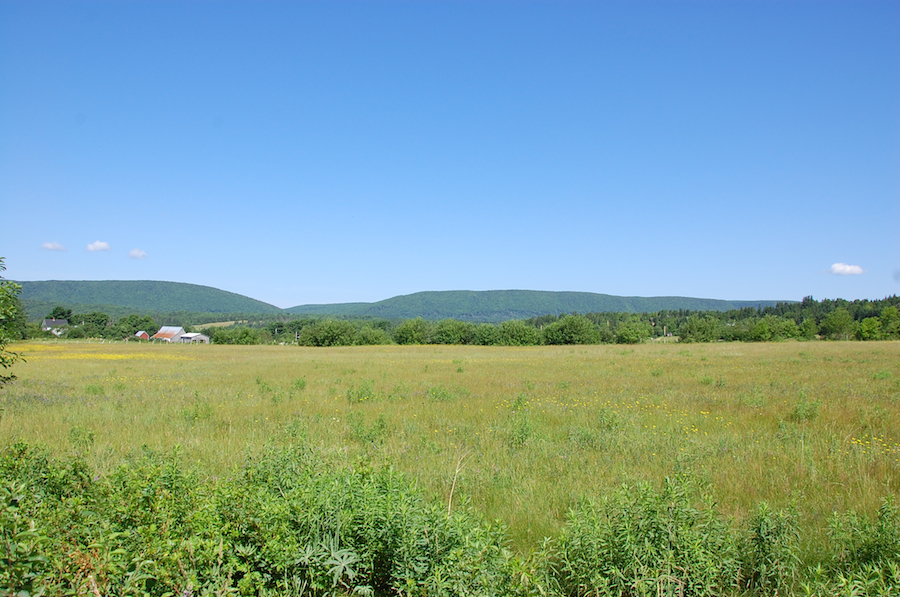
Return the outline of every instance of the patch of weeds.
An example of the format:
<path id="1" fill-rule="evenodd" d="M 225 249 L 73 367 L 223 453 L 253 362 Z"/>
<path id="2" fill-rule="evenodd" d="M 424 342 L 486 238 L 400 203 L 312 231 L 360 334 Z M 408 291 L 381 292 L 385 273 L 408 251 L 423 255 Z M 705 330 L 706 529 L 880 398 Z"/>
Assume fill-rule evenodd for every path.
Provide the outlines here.
<path id="1" fill-rule="evenodd" d="M 801 391 L 799 399 L 795 405 L 789 416 L 790 420 L 798 423 L 806 421 L 812 421 L 818 417 L 820 404 L 819 401 L 813 401 L 809 400 L 805 392 Z"/>
<path id="2" fill-rule="evenodd" d="M 720 388 L 724 388 L 728 385 L 724 378 L 721 377 L 717 379 L 715 383 L 715 387 Z"/>
<path id="3" fill-rule="evenodd" d="M 352 412 L 347 415 L 347 422 L 349 429 L 349 435 L 358 442 L 366 444 L 379 442 L 386 437 L 388 428 L 387 420 L 382 412 L 370 425 L 367 425 L 364 416 L 361 412 Z"/>
<path id="4" fill-rule="evenodd" d="M 406 386 L 402 384 L 398 384 L 391 390 L 388 396 L 388 400 L 399 400 L 408 399 L 410 395 L 409 390 Z"/>
<path id="5" fill-rule="evenodd" d="M 739 395 L 739 403 L 744 406 L 755 408 L 760 408 L 765 406 L 766 400 L 764 395 L 758 385 L 753 387 L 750 392 Z"/>
<path id="6" fill-rule="evenodd" d="M 601 443 L 599 434 L 593 429 L 586 426 L 581 425 L 570 427 L 568 431 L 568 441 L 581 448 L 588 449 L 596 449 L 600 447 Z"/>
<path id="7" fill-rule="evenodd" d="M 780 419 L 778 422 L 778 430 L 776 433 L 776 437 L 781 441 L 795 439 L 800 436 L 796 423 L 791 423 Z"/>
<path id="8" fill-rule="evenodd" d="M 284 427 L 284 434 L 288 437 L 295 440 L 305 441 L 308 434 L 308 426 L 306 421 L 299 415 L 295 415 Z"/>
<path id="9" fill-rule="evenodd" d="M 268 383 L 263 380 L 258 376 L 254 379 L 257 385 L 262 393 L 270 393 L 274 392 L 274 388 L 271 387 Z"/>
<path id="10" fill-rule="evenodd" d="M 69 431 L 69 439 L 73 446 L 78 449 L 85 450 L 89 449 L 93 445 L 95 438 L 95 431 L 77 426 L 73 426 Z"/>
<path id="11" fill-rule="evenodd" d="M 127 386 L 124 382 L 118 381 L 120 382 L 116 382 L 113 386 L 113 389 L 118 392 L 124 391 L 127 387 Z"/>
<path id="12" fill-rule="evenodd" d="M 442 385 L 438 384 L 438 385 L 429 387 L 426 391 L 426 395 L 427 399 L 433 402 L 448 402 L 454 400 L 454 393 Z"/>
<path id="13" fill-rule="evenodd" d="M 876 373 L 871 377 L 875 380 L 886 380 L 892 377 L 891 373 L 887 370 L 882 370 Z"/>
<path id="14" fill-rule="evenodd" d="M 527 408 L 528 404 L 527 396 L 523 393 L 520 393 L 513 401 L 510 407 L 513 412 L 517 412 L 525 410 Z"/>
<path id="15" fill-rule="evenodd" d="M 663 373 L 661 369 L 652 369 L 650 372 L 652 377 L 660 377 Z"/>
<path id="16" fill-rule="evenodd" d="M 686 350 L 682 350 L 677 353 L 680 356 L 691 357 L 692 355 L 691 351 L 684 349 Z"/>
<path id="17" fill-rule="evenodd" d="M 213 410 L 208 400 L 201 400 L 196 392 L 195 394 L 194 404 L 190 407 L 182 409 L 182 416 L 185 421 L 190 422 L 205 420 L 212 418 Z"/>
<path id="18" fill-rule="evenodd" d="M 508 427 L 507 440 L 508 444 L 514 448 L 523 447 L 528 441 L 534 437 L 536 429 L 534 424 L 527 412 L 520 411 L 513 416 Z"/>
<path id="19" fill-rule="evenodd" d="M 99 384 L 87 384 L 84 389 L 85 394 L 89 396 L 101 396 L 105 395 L 105 390 L 103 386 Z"/>
<path id="20" fill-rule="evenodd" d="M 368 380 L 361 382 L 357 385 L 351 385 L 347 392 L 347 400 L 351 403 L 358 403 L 377 399 L 377 395 L 372 386 L 372 382 Z"/>
<path id="21" fill-rule="evenodd" d="M 621 421 L 619 415 L 613 410 L 604 407 L 597 412 L 595 424 L 601 429 L 609 431 L 617 429 L 621 426 Z"/>
<path id="22" fill-rule="evenodd" d="M 698 379 L 699 383 L 703 385 L 710 385 L 713 383 L 714 379 L 710 376 L 704 376 Z"/>
<path id="23" fill-rule="evenodd" d="M 790 594 L 790 588 L 796 577 L 800 563 L 800 538 L 796 513 L 792 510 L 773 510 L 764 502 L 759 505 L 755 516 L 750 519 L 748 531 L 741 547 L 749 581 L 749 586 L 759 594 Z"/>
<path id="24" fill-rule="evenodd" d="M 307 383 L 305 378 L 298 378 L 293 381 L 291 385 L 291 389 L 296 391 L 301 392 L 306 388 Z"/>
<path id="25" fill-rule="evenodd" d="M 562 381 L 557 384 L 557 388 L 561 390 L 566 390 L 570 387 L 570 382 L 566 381 Z"/>

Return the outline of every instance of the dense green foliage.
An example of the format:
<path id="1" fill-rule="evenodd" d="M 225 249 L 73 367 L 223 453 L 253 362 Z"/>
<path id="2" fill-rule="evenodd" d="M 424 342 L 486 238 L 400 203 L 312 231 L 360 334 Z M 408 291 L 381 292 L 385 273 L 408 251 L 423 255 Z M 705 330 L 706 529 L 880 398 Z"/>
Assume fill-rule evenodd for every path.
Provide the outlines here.
<path id="1" fill-rule="evenodd" d="M 22 337 L 21 324 L 22 309 L 17 296 L 20 290 L 19 286 L 3 279 L 0 275 L 0 386 L 15 379 L 15 375 L 8 371 L 20 358 L 18 353 L 7 349 L 7 345 L 12 341 Z M 0 272 L 5 271 L 4 258 L 0 257 Z"/>
<path id="2" fill-rule="evenodd" d="M 592 595 L 684 595 L 688 596 L 806 594 L 900 595 L 900 508 L 886 499 L 874 520 L 852 512 L 834 517 L 828 549 L 806 564 L 798 557 L 803 537 L 794 513 L 760 505 L 756 515 L 741 525 L 729 523 L 688 479 L 670 480 L 659 491 L 645 484 L 587 499 L 573 510 L 559 540 L 546 542 L 524 559 L 508 550 L 504 528 L 481 520 L 468 506 L 446 507 L 427 500 L 410 480 L 388 467 L 337 466 L 295 436 L 296 444 L 267 449 L 225 478 L 211 478 L 187 464 L 179 454 L 137 450 L 104 476 L 93 472 L 77 452 L 61 457 L 21 442 L 0 451 L 0 594 L 23 596 L 45 594 L 152 595 L 397 595 L 464 596 L 543 595 L 577 597 Z"/>

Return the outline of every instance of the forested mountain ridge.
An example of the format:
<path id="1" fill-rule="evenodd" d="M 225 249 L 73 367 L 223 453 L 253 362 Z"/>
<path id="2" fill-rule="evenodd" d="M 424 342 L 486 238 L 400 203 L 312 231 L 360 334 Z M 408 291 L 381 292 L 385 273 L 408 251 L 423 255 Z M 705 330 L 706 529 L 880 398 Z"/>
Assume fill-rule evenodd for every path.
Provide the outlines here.
<path id="1" fill-rule="evenodd" d="M 449 318 L 474 322 L 499 322 L 514 319 L 526 319 L 549 314 L 605 312 L 639 313 L 666 310 L 723 311 L 751 307 L 773 307 L 777 300 L 733 301 L 684 297 L 626 297 L 595 293 L 516 290 L 470 291 L 425 291 L 370 303 L 363 302 L 297 306 L 285 309 L 245 296 L 207 286 L 176 282 L 153 281 L 22 281 L 21 300 L 31 320 L 41 319 L 56 306 L 61 305 L 81 313 L 99 311 L 118 317 L 133 313 L 159 316 L 163 314 L 240 314 L 242 319 L 255 315 L 267 316 L 296 315 L 404 319 L 420 317 L 432 320 Z"/>
<path id="2" fill-rule="evenodd" d="M 55 306 L 62 305 L 79 312 L 103 311 L 112 314 L 120 312 L 135 313 L 197 312 L 222 313 L 279 314 L 283 312 L 280 308 L 242 295 L 206 286 L 176 282 L 154 281 L 58 281 L 20 281 L 22 288 L 19 297 L 31 319 L 42 318 Z"/>
<path id="3" fill-rule="evenodd" d="M 353 303 L 314 305 L 302 305 L 286 309 L 290 314 L 325 315 L 351 317 L 372 317 L 390 319 L 406 319 L 418 317 L 435 320 L 448 318 L 477 322 L 498 322 L 513 319 L 525 319 L 548 314 L 606 312 L 638 313 L 668 310 L 717 311 L 774 306 L 781 301 L 768 300 L 748 301 L 733 301 L 684 297 L 627 297 L 584 292 L 567 292 L 516 290 L 496 290 L 492 291 L 429 291 L 400 296 L 372 303 Z"/>

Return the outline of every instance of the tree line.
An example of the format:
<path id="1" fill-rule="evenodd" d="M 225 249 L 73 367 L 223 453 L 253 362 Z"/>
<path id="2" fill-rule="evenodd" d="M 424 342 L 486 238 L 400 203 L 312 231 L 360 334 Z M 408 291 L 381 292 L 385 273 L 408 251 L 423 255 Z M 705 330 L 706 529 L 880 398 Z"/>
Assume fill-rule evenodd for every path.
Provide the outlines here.
<path id="1" fill-rule="evenodd" d="M 390 344 L 441 344 L 517 346 L 615 343 L 632 344 L 667 336 L 676 336 L 682 342 L 812 340 L 883 340 L 900 339 L 900 297 L 894 296 L 874 301 L 815 300 L 808 296 L 798 303 L 780 303 L 773 307 L 737 309 L 723 312 L 682 310 L 635 314 L 614 312 L 602 313 L 546 315 L 525 320 L 509 320 L 498 324 L 469 322 L 452 319 L 432 321 L 421 318 L 403 320 L 373 319 L 303 318 L 222 329 L 206 329 L 215 343 L 247 344 L 271 342 L 309 346 L 340 346 Z"/>
<path id="2" fill-rule="evenodd" d="M 637 314 L 616 312 L 548 315 L 522 320 L 509 320 L 499 323 L 477 323 L 452 319 L 433 321 L 420 318 L 401 320 L 358 318 L 305 317 L 290 319 L 262 318 L 225 327 L 184 326 L 187 331 L 200 330 L 218 344 L 263 344 L 272 343 L 323 346 L 439 344 L 454 345 L 509 346 L 597 344 L 608 343 L 633 344 L 668 336 L 675 336 L 682 342 L 813 340 L 883 340 L 900 339 L 900 297 L 895 295 L 874 301 L 816 300 L 809 296 L 796 303 L 780 303 L 774 306 L 720 311 L 679 310 Z M 62 329 L 61 338 L 101 338 L 114 340 L 133 339 L 136 332 L 143 330 L 152 335 L 160 328 L 152 316 L 131 314 L 114 321 L 108 314 L 100 312 L 78 313 L 57 305 L 46 318 L 65 319 L 70 323 Z M 51 337 L 50 332 L 41 331 L 39 323 L 30 323 L 20 314 L 6 319 L 7 332 L 14 338 Z"/>

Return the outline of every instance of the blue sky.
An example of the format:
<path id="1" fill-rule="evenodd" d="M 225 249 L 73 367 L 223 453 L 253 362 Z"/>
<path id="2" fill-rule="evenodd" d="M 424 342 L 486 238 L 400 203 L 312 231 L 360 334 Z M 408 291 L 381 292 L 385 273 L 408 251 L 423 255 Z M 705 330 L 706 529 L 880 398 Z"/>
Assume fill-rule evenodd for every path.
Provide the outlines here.
<path id="1" fill-rule="evenodd" d="M 152 279 L 206 284 L 285 307 L 310 303 L 373 301 L 424 290 L 520 289 L 586 291 L 631 296 L 686 296 L 727 299 L 880 298 L 900 291 L 900 2 L 212 2 L 0 2 L 0 249 L 11 279 Z"/>

